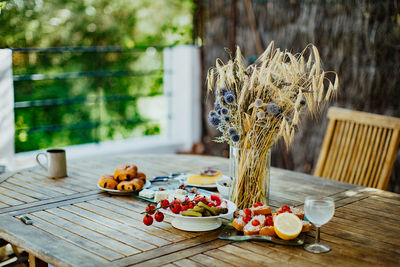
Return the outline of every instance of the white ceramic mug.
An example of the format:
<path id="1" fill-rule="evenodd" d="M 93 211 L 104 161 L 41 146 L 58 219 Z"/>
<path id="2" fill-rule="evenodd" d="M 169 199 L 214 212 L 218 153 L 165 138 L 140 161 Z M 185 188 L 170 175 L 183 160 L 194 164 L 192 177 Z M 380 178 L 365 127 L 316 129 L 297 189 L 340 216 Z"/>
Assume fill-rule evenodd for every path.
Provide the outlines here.
<path id="1" fill-rule="evenodd" d="M 48 176 L 55 178 L 67 177 L 66 155 L 66 154 L 65 150 L 61 149 L 49 149 L 44 153 L 38 153 L 36 156 L 36 160 L 39 165 L 40 166 L 48 172 Z M 45 156 L 47 161 L 46 164 L 42 164 L 39 159 L 41 155 Z"/>

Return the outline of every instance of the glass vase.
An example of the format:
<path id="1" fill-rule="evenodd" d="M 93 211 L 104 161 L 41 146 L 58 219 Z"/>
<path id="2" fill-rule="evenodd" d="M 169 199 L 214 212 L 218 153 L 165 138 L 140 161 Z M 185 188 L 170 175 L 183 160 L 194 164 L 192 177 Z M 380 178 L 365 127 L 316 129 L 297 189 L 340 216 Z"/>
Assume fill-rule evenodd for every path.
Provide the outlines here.
<path id="1" fill-rule="evenodd" d="M 246 149 L 238 148 L 231 146 L 230 149 L 230 176 L 233 181 L 230 192 L 230 200 L 237 205 L 238 209 L 242 209 L 252 207 L 257 201 L 267 205 L 269 204 L 270 182 L 270 149 L 265 149 L 261 151 L 252 148 Z"/>

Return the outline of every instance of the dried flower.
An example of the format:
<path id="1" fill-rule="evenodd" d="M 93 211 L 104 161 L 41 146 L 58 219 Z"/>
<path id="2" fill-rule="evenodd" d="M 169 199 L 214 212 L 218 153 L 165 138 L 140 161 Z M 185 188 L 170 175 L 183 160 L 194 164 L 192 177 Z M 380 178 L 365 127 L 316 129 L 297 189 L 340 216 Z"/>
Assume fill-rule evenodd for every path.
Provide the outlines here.
<path id="1" fill-rule="evenodd" d="M 221 118 L 218 116 L 212 116 L 211 118 L 210 116 L 209 122 L 211 126 L 216 127 L 221 123 Z"/>
<path id="2" fill-rule="evenodd" d="M 305 97 L 302 97 L 301 102 L 300 100 L 300 105 L 302 105 L 302 106 L 306 105 L 306 101 L 307 102 Z"/>
<path id="3" fill-rule="evenodd" d="M 276 116 L 280 114 L 280 109 L 279 105 L 273 102 L 272 102 L 268 104 L 267 103 L 266 110 L 268 114 Z"/>
<path id="4" fill-rule="evenodd" d="M 263 119 L 265 118 L 265 112 L 261 110 L 261 112 L 260 110 L 257 114 L 257 118 L 262 120 Z"/>
<path id="5" fill-rule="evenodd" d="M 231 104 L 235 101 L 235 97 L 233 93 L 234 92 L 228 91 L 230 92 L 225 93 L 224 98 L 225 103 L 230 104 Z"/>
<path id="6" fill-rule="evenodd" d="M 228 129 L 228 133 L 230 136 L 235 135 L 237 134 L 237 130 L 233 127 L 229 127 Z"/>
<path id="7" fill-rule="evenodd" d="M 220 110 L 223 115 L 227 115 L 229 112 L 229 111 L 226 107 L 222 107 Z"/>
<path id="8" fill-rule="evenodd" d="M 240 136 L 237 134 L 235 134 L 231 136 L 232 141 L 235 142 L 235 143 L 240 141 Z"/>
<path id="9" fill-rule="evenodd" d="M 263 103 L 262 99 L 256 99 L 254 103 L 254 104 L 257 108 L 261 108 L 263 104 Z"/>
<path id="10" fill-rule="evenodd" d="M 215 110 L 211 110 L 209 113 L 209 117 L 217 116 L 218 115 L 216 111 Z"/>

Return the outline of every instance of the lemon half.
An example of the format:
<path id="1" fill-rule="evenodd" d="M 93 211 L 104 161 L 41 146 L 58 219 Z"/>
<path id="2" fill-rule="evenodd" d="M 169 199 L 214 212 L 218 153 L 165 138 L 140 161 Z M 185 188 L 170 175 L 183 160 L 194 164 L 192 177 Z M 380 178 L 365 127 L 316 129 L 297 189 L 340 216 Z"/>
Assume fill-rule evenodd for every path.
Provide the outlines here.
<path id="1" fill-rule="evenodd" d="M 301 232 L 302 228 L 302 221 L 295 215 L 291 213 L 285 213 L 287 212 L 279 214 L 275 217 L 274 222 L 274 229 L 276 233 L 281 239 L 288 240 L 296 238 Z"/>

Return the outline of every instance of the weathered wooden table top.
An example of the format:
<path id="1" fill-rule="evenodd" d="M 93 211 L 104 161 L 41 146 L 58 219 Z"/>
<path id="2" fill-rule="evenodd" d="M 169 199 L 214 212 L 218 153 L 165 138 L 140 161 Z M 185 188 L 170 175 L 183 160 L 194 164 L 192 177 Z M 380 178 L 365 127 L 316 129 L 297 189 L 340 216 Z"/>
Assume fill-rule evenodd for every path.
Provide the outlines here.
<path id="1" fill-rule="evenodd" d="M 0 237 L 28 251 L 30 255 L 56 266 L 75 266 L 130 265 L 157 266 L 161 265 L 178 266 L 225 266 L 282 265 L 288 266 L 327 265 L 360 266 L 365 265 L 400 265 L 400 195 L 375 189 L 360 187 L 275 168 L 271 169 L 271 206 L 276 207 L 286 204 L 297 206 L 302 206 L 305 196 L 310 194 L 328 196 L 335 198 L 336 209 L 334 218 L 320 229 L 322 242 L 330 246 L 332 251 L 322 255 L 308 253 L 301 247 L 290 247 L 264 242 L 237 242 L 218 240 L 219 230 L 195 233 L 181 231 L 173 228 L 170 223 L 171 218 L 167 216 L 163 223 L 155 223 L 151 226 L 145 226 L 142 222 L 142 213 L 147 203 L 131 196 L 111 196 L 97 190 L 97 180 L 101 174 L 112 173 L 115 167 L 122 163 L 134 163 L 150 177 L 175 172 L 185 172 L 196 171 L 209 167 L 217 168 L 228 174 L 228 159 L 213 157 L 173 155 L 126 155 L 94 158 L 77 162 L 68 162 L 68 177 L 59 179 L 49 179 L 41 169 L 36 168 L 0 175 Z M 18 218 L 24 214 L 33 219 L 33 225 L 25 225 Z M 313 242 L 315 231 L 307 233 L 306 242 Z"/>

